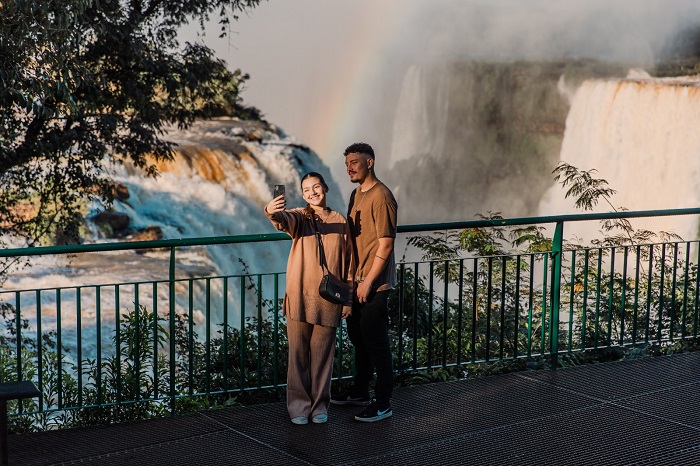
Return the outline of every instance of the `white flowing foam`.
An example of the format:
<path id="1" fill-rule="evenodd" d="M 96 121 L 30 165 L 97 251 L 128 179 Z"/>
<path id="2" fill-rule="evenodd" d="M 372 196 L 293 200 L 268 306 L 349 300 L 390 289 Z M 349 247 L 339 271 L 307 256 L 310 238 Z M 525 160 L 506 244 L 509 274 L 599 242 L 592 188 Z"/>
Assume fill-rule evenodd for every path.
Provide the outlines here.
<path id="1" fill-rule="evenodd" d="M 114 166 L 114 180 L 128 186 L 130 198 L 115 204 L 115 210 L 129 215 L 133 229 L 158 226 L 166 239 L 257 234 L 275 231 L 262 209 L 271 198 L 273 184 L 286 184 L 288 208 L 301 206 L 300 178 L 309 171 L 321 172 L 329 185 L 328 205 L 344 213 L 342 197 L 327 168 L 315 153 L 292 138 L 264 126 L 230 119 L 195 123 L 188 131 L 170 133 L 168 137 L 178 144 L 176 156 L 173 161 L 158 164 L 161 174 L 157 179 L 145 177 L 133 167 Z M 75 287 L 81 285 L 81 311 L 84 350 L 94 358 L 96 315 L 96 288 L 87 285 L 143 282 L 168 279 L 169 251 L 130 252 L 80 254 L 74 257 L 58 256 L 32 258 L 32 267 L 14 273 L 5 284 L 1 300 L 15 305 L 18 290 L 65 288 L 61 293 L 61 326 L 65 344 L 75 348 L 77 306 Z M 244 272 L 244 262 L 251 273 L 284 272 L 290 243 L 274 242 L 177 249 L 176 278 L 240 274 Z M 152 285 L 122 286 L 118 304 L 112 286 L 100 288 L 101 323 L 111 329 L 117 314 L 134 308 L 136 301 L 150 309 L 155 299 L 161 315 L 169 312 L 168 289 L 166 283 L 157 285 L 155 294 Z M 42 317 L 42 331 L 56 329 L 58 312 L 56 291 L 42 291 L 39 304 L 34 291 L 20 293 L 22 313 L 36 329 L 37 307 Z M 212 279 L 209 284 L 213 298 L 210 306 L 213 325 L 222 321 L 222 279 Z M 239 325 L 240 279 L 230 280 L 228 299 L 231 325 Z M 205 281 L 194 282 L 194 320 L 202 324 L 205 314 Z M 185 281 L 177 283 L 177 312 L 188 312 L 189 284 Z M 253 293 L 247 292 L 246 307 L 248 317 L 254 312 L 257 301 Z M 103 242 L 116 240 L 103 238 L 97 228 L 90 228 L 91 236 L 85 242 Z M 284 296 L 284 278 L 280 277 L 280 296 Z"/>
<path id="2" fill-rule="evenodd" d="M 658 210 L 700 206 L 700 81 L 699 77 L 654 79 L 636 71 L 625 80 L 587 80 L 576 91 L 567 119 L 560 160 L 583 170 L 596 169 L 595 177 L 607 180 L 610 187 L 618 192 L 611 199 L 615 208 L 624 207 L 630 210 Z M 635 220 L 633 226 L 678 233 L 685 239 L 695 239 L 697 235 L 697 218 L 686 216 L 677 218 L 667 217 Z M 539 210 L 539 215 L 552 215 L 575 212 L 572 199 L 564 199 L 565 190 L 555 184 L 543 197 Z M 577 235 L 586 241 L 598 236 L 597 225 L 583 225 L 578 223 L 566 226 L 565 236 Z M 597 211 L 612 211 L 611 207 L 599 203 Z"/>

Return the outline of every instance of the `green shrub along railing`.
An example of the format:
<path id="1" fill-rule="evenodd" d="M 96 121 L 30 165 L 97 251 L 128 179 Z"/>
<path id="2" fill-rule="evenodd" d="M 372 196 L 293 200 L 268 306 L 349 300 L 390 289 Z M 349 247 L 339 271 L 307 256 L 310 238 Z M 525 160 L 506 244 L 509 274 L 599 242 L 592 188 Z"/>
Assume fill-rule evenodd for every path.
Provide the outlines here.
<path id="1" fill-rule="evenodd" d="M 37 430 L 171 415 L 195 409 L 282 398 L 286 379 L 287 351 L 285 320 L 280 311 L 284 288 L 284 273 L 274 272 L 177 278 L 176 252 L 178 248 L 289 240 L 285 233 L 258 235 L 0 250 L 4 258 L 159 248 L 169 250 L 169 275 L 150 281 L 110 284 L 82 284 L 52 289 L 0 290 L 0 308 L 6 329 L 0 336 L 0 381 L 33 380 L 44 396 L 11 404 L 11 427 L 16 430 Z M 408 236 L 407 245 L 422 254 L 421 260 L 398 263 L 398 283 L 390 297 L 391 334 L 398 378 L 447 370 L 463 375 L 470 366 L 486 362 L 547 360 L 555 366 L 560 358 L 603 348 L 624 348 L 698 338 L 700 295 L 700 248 L 697 241 L 624 242 L 602 241 L 594 247 L 574 248 L 563 240 L 564 224 L 579 221 L 619 221 L 638 217 L 699 215 L 700 208 L 513 219 L 491 218 L 468 222 L 401 226 L 398 233 Z M 352 349 L 343 326 L 339 329 L 334 376 L 339 381 L 353 376 Z M 509 230 L 521 250 L 504 250 L 505 228 Z M 544 238 L 540 225 L 555 224 L 554 239 Z"/>

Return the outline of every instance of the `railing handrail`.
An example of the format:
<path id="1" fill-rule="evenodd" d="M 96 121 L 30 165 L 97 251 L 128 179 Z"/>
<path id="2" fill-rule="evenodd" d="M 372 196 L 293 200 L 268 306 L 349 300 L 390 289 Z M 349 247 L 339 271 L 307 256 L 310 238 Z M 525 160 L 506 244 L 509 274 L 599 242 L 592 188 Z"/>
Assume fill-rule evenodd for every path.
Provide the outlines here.
<path id="1" fill-rule="evenodd" d="M 265 234 L 187 238 L 144 241 L 133 241 L 69 245 L 0 249 L 0 257 L 14 257 L 59 254 L 118 251 L 123 250 L 171 248 L 194 246 L 201 246 L 238 243 L 246 243 L 287 240 L 292 239 L 285 233 L 271 233 Z"/>
<path id="2" fill-rule="evenodd" d="M 552 224 L 579 221 L 586 221 L 628 218 L 637 218 L 667 216 L 674 216 L 700 214 L 700 208 L 683 208 L 681 209 L 651 210 L 645 211 L 625 211 L 600 213 L 570 214 L 551 216 L 494 219 L 486 219 L 471 221 L 430 224 L 405 225 L 398 227 L 398 232 L 403 233 L 436 230 L 447 230 L 473 228 L 526 225 L 531 224 Z"/>
<path id="3" fill-rule="evenodd" d="M 21 257 L 28 256 L 112 251 L 144 249 L 173 248 L 181 247 L 291 240 L 287 233 L 267 233 L 261 234 L 187 238 L 144 241 L 134 241 L 69 245 L 14 248 L 0 249 L 0 257 Z M 572 214 L 552 216 L 488 219 L 468 221 L 405 225 L 399 225 L 397 229 L 398 233 L 410 233 L 414 232 L 444 230 L 540 224 L 553 224 L 580 221 L 588 221 L 612 219 L 691 215 L 700 215 L 700 208 L 684 208 L 678 209 Z"/>

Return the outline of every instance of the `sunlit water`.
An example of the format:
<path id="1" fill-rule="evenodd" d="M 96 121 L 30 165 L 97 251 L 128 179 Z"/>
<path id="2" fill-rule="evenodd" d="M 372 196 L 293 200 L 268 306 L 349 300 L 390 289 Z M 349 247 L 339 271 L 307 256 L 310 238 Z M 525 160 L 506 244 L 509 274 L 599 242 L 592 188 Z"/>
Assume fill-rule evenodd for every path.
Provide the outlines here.
<path id="1" fill-rule="evenodd" d="M 331 207 L 344 211 L 342 197 L 327 168 L 315 153 L 280 131 L 255 124 L 241 123 L 231 118 L 196 123 L 189 131 L 172 131 L 168 137 L 179 145 L 174 161 L 157 164 L 162 174 L 157 178 L 147 178 L 132 167 L 114 167 L 114 180 L 129 187 L 129 200 L 116 203 L 114 210 L 129 214 L 133 230 L 155 225 L 162 230 L 164 239 L 256 234 L 275 232 L 262 208 L 271 198 L 274 184 L 285 184 L 289 207 L 301 206 L 300 179 L 306 172 L 315 171 L 323 174 L 330 186 L 328 202 Z M 169 310 L 169 294 L 167 282 L 156 285 L 135 283 L 168 279 L 169 251 L 121 252 L 32 258 L 32 266 L 13 273 L 4 286 L 4 290 L 24 290 L 62 288 L 60 295 L 53 291 L 14 293 L 3 293 L 3 301 L 16 305 L 18 295 L 22 314 L 36 330 L 38 313 L 43 331 L 56 329 L 60 302 L 60 326 L 64 344 L 71 348 L 77 348 L 77 314 L 81 316 L 83 351 L 87 357 L 94 357 L 97 314 L 99 310 L 104 342 L 108 343 L 118 315 L 134 308 L 137 303 L 149 309 L 157 307 L 162 315 Z M 290 242 L 275 242 L 177 249 L 176 278 L 243 274 L 247 270 L 253 273 L 284 272 Z M 201 325 L 206 319 L 205 281 L 195 281 L 193 285 L 193 320 Z M 183 281 L 177 284 L 176 311 L 189 313 L 189 282 Z M 240 309 L 239 278 L 231 281 L 228 300 L 230 309 Z M 210 319 L 214 324 L 222 321 L 223 300 L 209 302 Z M 98 229 L 92 225 L 85 243 L 115 241 L 103 237 Z M 220 296 L 224 285 L 220 278 L 209 281 L 211 296 Z M 230 312 L 230 325 L 239 325 L 238 312 Z M 255 297 L 248 297 L 247 309 L 255 309 Z M 119 287 L 118 303 L 113 284 L 128 283 Z M 80 310 L 76 298 L 78 284 L 81 288 Z M 97 288 L 89 285 L 101 285 L 99 304 L 96 298 Z M 284 289 L 283 275 L 280 287 Z"/>
<path id="2" fill-rule="evenodd" d="M 560 160 L 584 170 L 597 169 L 593 177 L 606 179 L 610 187 L 618 192 L 611 199 L 612 207 L 601 200 L 595 211 L 604 212 L 623 207 L 629 210 L 656 210 L 696 207 L 700 204 L 700 77 L 655 79 L 637 73 L 633 78 L 614 80 L 589 80 L 584 82 L 575 93 L 567 119 Z M 675 233 L 686 239 L 696 239 L 698 222 L 694 216 L 633 220 L 633 227 Z M 539 215 L 552 215 L 576 212 L 573 198 L 565 199 L 562 187 L 557 184 L 547 192 L 540 203 Z M 597 224 L 576 223 L 566 226 L 565 237 L 576 235 L 585 240 L 600 236 Z"/>

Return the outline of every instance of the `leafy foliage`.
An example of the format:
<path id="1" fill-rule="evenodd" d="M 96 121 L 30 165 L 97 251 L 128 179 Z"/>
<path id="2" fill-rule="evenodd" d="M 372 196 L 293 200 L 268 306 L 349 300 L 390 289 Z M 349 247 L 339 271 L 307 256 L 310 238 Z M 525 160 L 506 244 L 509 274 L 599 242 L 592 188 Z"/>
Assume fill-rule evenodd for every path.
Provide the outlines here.
<path id="1" fill-rule="evenodd" d="M 2 184 L 0 192 L 0 234 L 13 233 L 27 238 L 31 245 L 39 241 L 77 241 L 86 198 L 110 203 L 113 195 L 108 173 L 111 163 L 131 163 L 153 177 L 158 173 L 152 161 L 171 157 L 172 145 L 164 139 L 164 131 L 171 125 L 186 127 L 197 118 L 205 118 L 224 113 L 248 117 L 259 117 L 257 110 L 244 107 L 238 95 L 248 76 L 239 71 L 231 71 L 204 45 L 187 43 L 182 47 L 177 38 L 177 30 L 193 18 L 202 24 L 217 13 L 223 33 L 235 14 L 258 5 L 261 0 L 133 0 L 69 0 L 60 2 L 42 1 L 6 1 L 0 4 L 0 173 Z"/>
<path id="2" fill-rule="evenodd" d="M 452 366 L 471 373 L 478 372 L 493 359 L 512 362 L 508 367 L 515 367 L 522 358 L 533 362 L 549 353 L 553 333 L 549 321 L 554 303 L 549 292 L 553 272 L 548 265 L 553 256 L 552 241 L 541 226 L 497 227 L 414 236 L 408 243 L 423 250 L 422 260 L 432 262 L 420 275 L 417 267 L 401 266 L 400 271 L 406 281 L 402 286 L 404 319 L 398 327 L 400 345 L 396 365 L 412 374 L 417 370 L 447 370 Z M 586 246 L 570 240 L 564 240 L 558 316 L 558 348 L 571 352 L 630 345 L 666 344 L 678 338 L 686 339 L 698 331 L 698 268 L 690 259 L 690 245 L 679 243 L 682 239 L 674 234 L 634 228 L 627 219 L 601 220 L 601 236 Z M 595 178 L 595 170 L 583 171 L 566 163 L 554 169 L 555 177 L 580 209 L 593 210 L 601 201 L 618 213 L 627 209 L 613 206 L 612 197 L 615 193 L 604 179 Z M 483 219 L 500 220 L 500 214 L 489 212 Z M 457 297 L 447 300 L 447 290 L 457 289 Z M 419 321 L 421 332 L 409 331 Z M 438 289 L 444 282 L 445 292 L 441 295 Z M 410 375 L 406 383 L 416 381 Z M 394 303 L 402 299 L 396 294 Z"/>
<path id="3" fill-rule="evenodd" d="M 597 169 L 593 169 L 586 171 L 582 171 L 572 165 L 562 162 L 552 171 L 555 175 L 554 180 L 560 182 L 563 188 L 568 188 L 564 197 L 576 197 L 575 206 L 586 211 L 592 210 L 602 198 L 611 206 L 609 198 L 617 192 L 609 187 L 607 180 L 593 178 L 593 174 L 597 173 Z"/>

